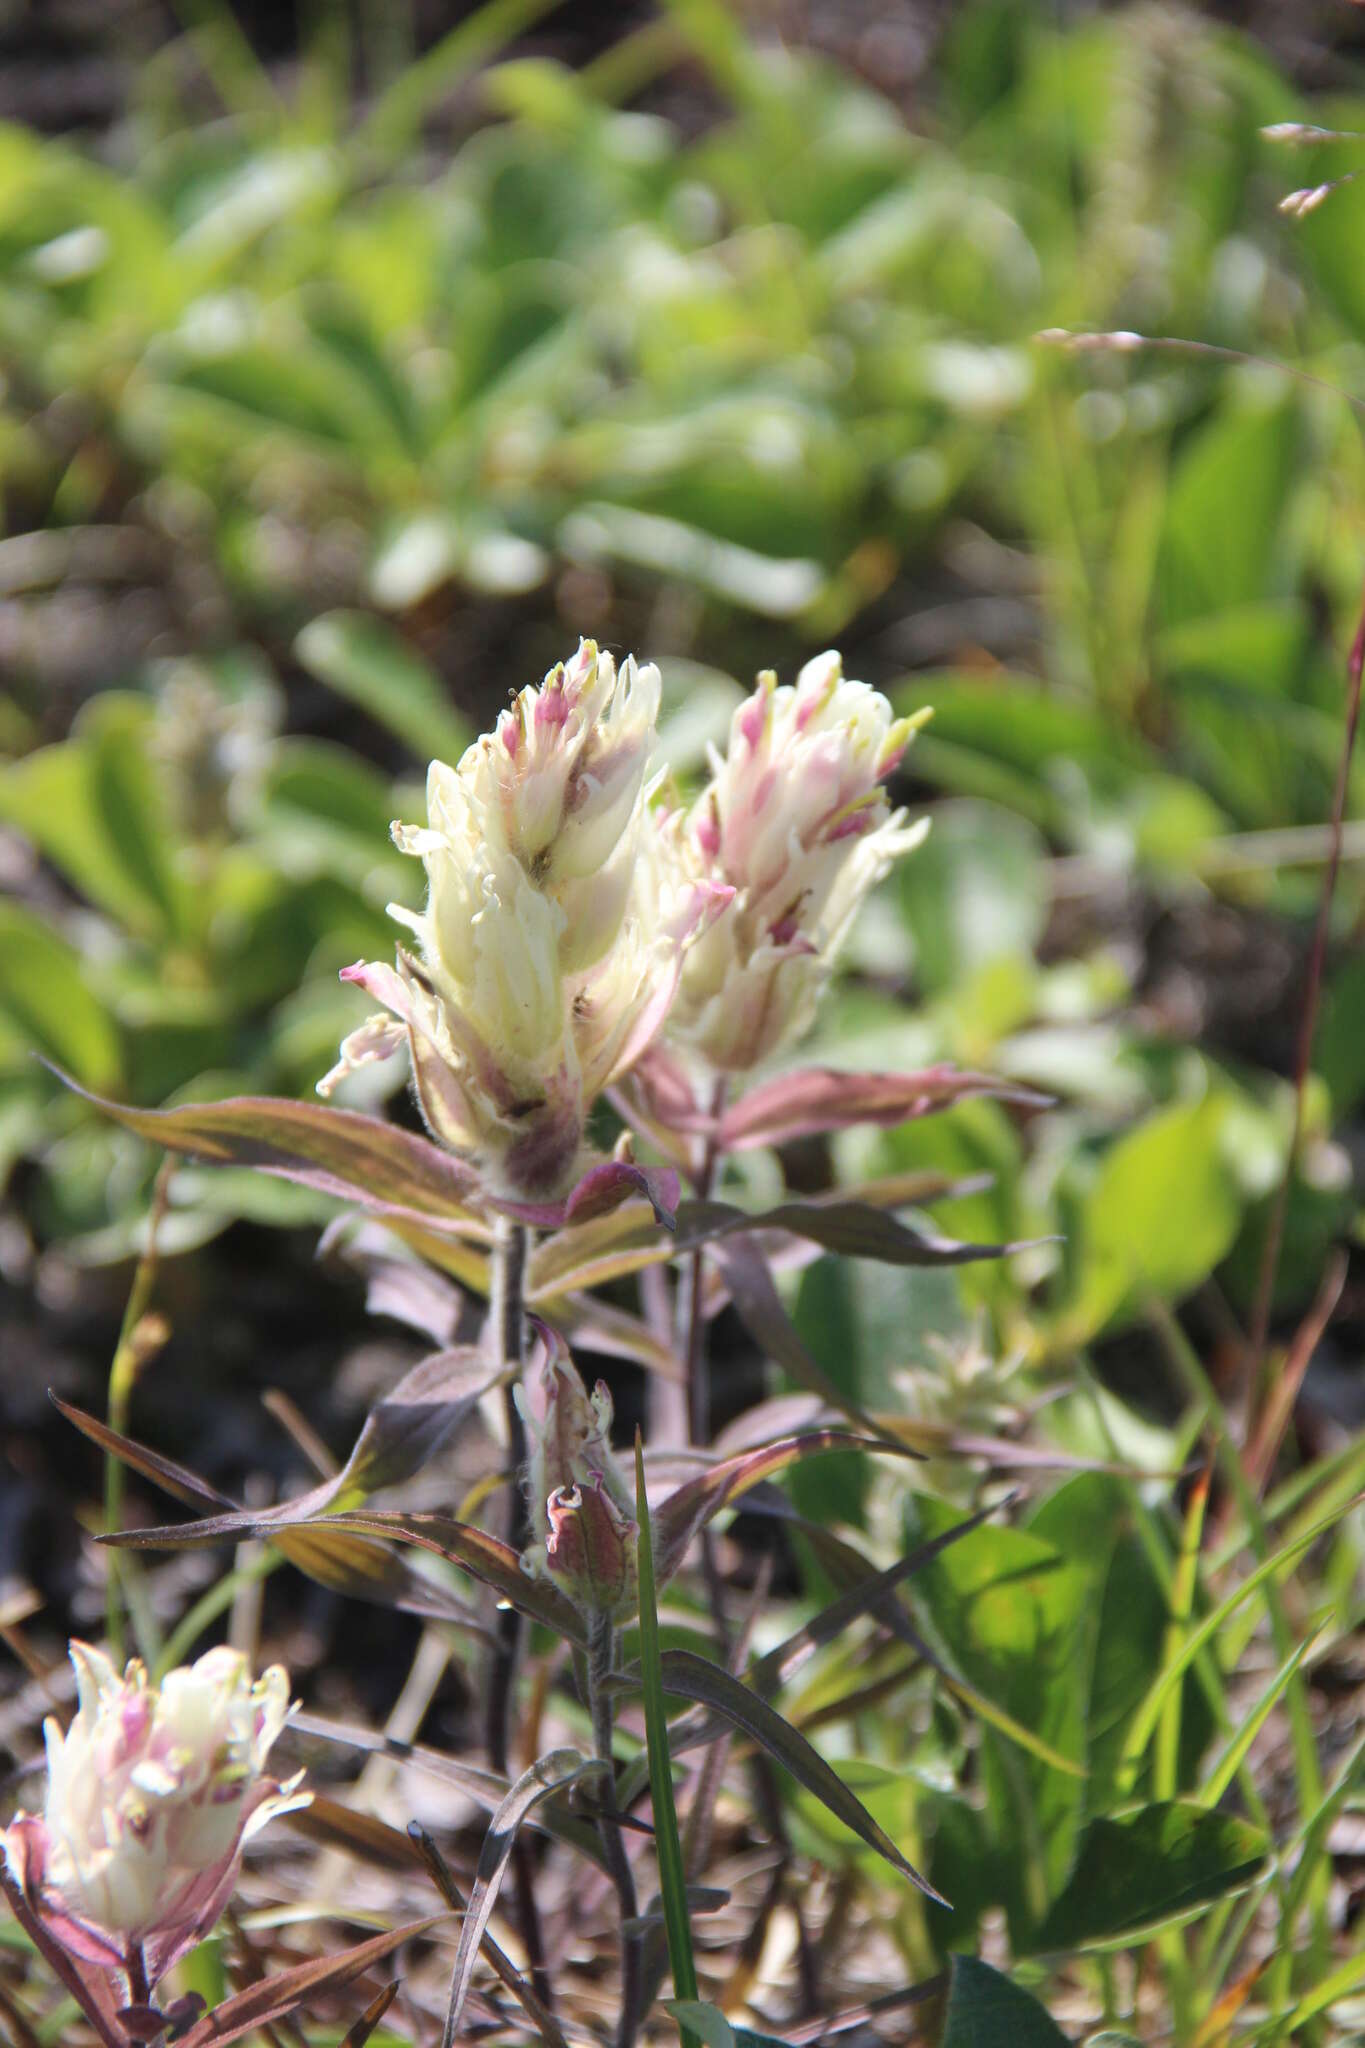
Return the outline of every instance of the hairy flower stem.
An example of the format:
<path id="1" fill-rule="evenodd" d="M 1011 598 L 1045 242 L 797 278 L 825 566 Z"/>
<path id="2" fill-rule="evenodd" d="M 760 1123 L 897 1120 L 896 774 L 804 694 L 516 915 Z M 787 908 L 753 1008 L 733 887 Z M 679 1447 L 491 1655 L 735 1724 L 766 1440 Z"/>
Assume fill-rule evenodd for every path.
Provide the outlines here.
<path id="1" fill-rule="evenodd" d="M 512 1394 L 524 1357 L 524 1289 L 530 1234 L 525 1226 L 505 1217 L 499 1219 L 492 1248 L 490 1318 L 499 1361 L 510 1376 L 503 1390 L 508 1450 L 505 1540 L 519 1553 L 528 1541 L 529 1527 L 523 1480 L 527 1454 L 525 1428 Z M 488 1685 L 485 1732 L 491 1768 L 505 1775 L 508 1771 L 516 1674 L 524 1636 L 524 1618 L 511 1604 L 500 1607 Z M 511 1856 L 520 1931 L 535 1995 L 548 2007 L 552 2000 L 536 1898 L 534 1865 L 530 1845 L 518 1834 Z"/>
<path id="2" fill-rule="evenodd" d="M 588 1697 L 596 1755 L 605 1765 L 601 1794 L 603 1809 L 598 1824 L 609 1873 L 616 1891 L 621 1925 L 621 1999 L 615 2048 L 632 2048 L 642 2020 L 643 1940 L 639 1931 L 630 1928 L 638 1913 L 634 1879 L 616 1812 L 615 1766 L 613 1756 L 613 1704 L 605 1683 L 614 1667 L 615 1631 L 610 1615 L 599 1611 L 590 1618 L 587 1667 Z"/>
<path id="3" fill-rule="evenodd" d="M 149 2004 L 151 1994 L 141 1941 L 133 1941 L 130 1946 L 126 1957 L 124 1969 L 127 1989 L 127 2001 L 130 2006 L 141 2006 Z"/>

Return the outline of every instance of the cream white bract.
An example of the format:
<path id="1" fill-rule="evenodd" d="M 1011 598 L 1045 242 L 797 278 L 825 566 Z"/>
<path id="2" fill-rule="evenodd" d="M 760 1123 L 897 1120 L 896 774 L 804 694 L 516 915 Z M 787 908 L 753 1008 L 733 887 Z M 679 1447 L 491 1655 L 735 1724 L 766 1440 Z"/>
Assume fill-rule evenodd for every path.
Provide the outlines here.
<path id="1" fill-rule="evenodd" d="M 863 899 L 895 859 L 921 841 L 928 821 L 906 825 L 904 812 L 892 811 L 882 783 L 898 764 L 925 714 L 896 720 L 887 699 L 864 683 L 843 678 L 840 656 L 831 651 L 805 665 L 793 686 L 779 686 L 771 671 L 734 714 L 726 756 L 713 756 L 711 779 L 687 817 L 675 815 L 664 827 L 681 873 L 734 889 L 733 903 L 688 952 L 669 1022 L 669 1035 L 720 1072 L 745 1072 L 807 1030 L 828 974 Z"/>
<path id="2" fill-rule="evenodd" d="M 618 673 L 610 656 L 584 641 L 572 661 L 554 668 L 538 689 L 527 689 L 455 767 L 433 761 L 427 780 L 428 825 L 394 825 L 395 843 L 425 865 L 429 888 L 422 914 L 390 908 L 415 934 L 416 952 L 400 949 L 396 967 L 364 962 L 345 972 L 384 1003 L 391 1015 L 372 1018 L 343 1045 L 341 1063 L 318 1086 L 325 1094 L 347 1070 L 409 1043 L 420 1105 L 435 1136 L 477 1167 L 493 1197 L 532 1203 L 563 1193 L 580 1165 L 586 1116 L 596 1096 L 637 1058 L 660 1027 L 674 994 L 684 947 L 728 899 L 728 890 L 660 865 L 645 781 L 659 710 L 660 674 L 627 658 Z"/>
<path id="3" fill-rule="evenodd" d="M 45 1723 L 48 1781 L 42 1815 L 18 1814 L 3 1836 L 7 1863 L 58 1941 L 83 1960 L 115 1967 L 139 1947 L 152 1983 L 215 1923 L 235 1886 L 244 1844 L 275 1815 L 308 1802 L 296 1778 L 285 1785 L 267 1773 L 267 1758 L 289 1714 L 289 1680 L 278 1665 L 253 1682 L 244 1656 L 220 1647 L 152 1685 L 141 1662 L 130 1662 L 122 1678 L 103 1652 L 76 1640 L 69 1648 L 77 1679 L 78 1712 L 64 1735 L 53 1718 Z"/>

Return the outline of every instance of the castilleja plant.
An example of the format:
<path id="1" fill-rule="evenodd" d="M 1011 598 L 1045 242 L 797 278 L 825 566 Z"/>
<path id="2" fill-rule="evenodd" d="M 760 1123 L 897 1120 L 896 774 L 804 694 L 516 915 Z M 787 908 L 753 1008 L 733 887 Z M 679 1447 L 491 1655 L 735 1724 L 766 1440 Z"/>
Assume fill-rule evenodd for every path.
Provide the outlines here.
<path id="1" fill-rule="evenodd" d="M 406 1049 L 430 1137 L 327 1104 L 246 1099 L 153 1112 L 104 1105 L 130 1129 L 200 1160 L 251 1165 L 356 1203 L 403 1242 L 402 1258 L 355 1243 L 383 1302 L 441 1345 L 376 1406 L 343 1468 L 319 1486 L 265 1510 L 242 1509 L 150 1451 L 62 1405 L 103 1448 L 209 1512 L 197 1523 L 110 1533 L 109 1542 L 152 1548 L 260 1537 L 330 1587 L 390 1600 L 472 1635 L 483 1665 L 484 1786 L 498 1799 L 463 1921 L 448 2000 L 443 2048 L 455 2041 L 500 1882 L 510 1867 L 535 1999 L 550 1995 L 532 1861 L 516 1831 L 535 1805 L 582 1781 L 619 1917 L 618 2048 L 633 2048 L 652 1997 L 649 1923 L 635 1884 L 642 1848 L 622 1824 L 644 1778 L 615 1762 L 615 1716 L 641 1685 L 622 1632 L 701 1548 L 719 1655 L 666 1648 L 650 1686 L 701 1709 L 678 1753 L 727 1724 L 776 1760 L 863 1841 L 937 1900 L 851 1790 L 772 1704 L 788 1652 L 773 1650 L 746 1680 L 731 1672 L 730 1602 L 708 1526 L 753 1486 L 833 1447 L 896 1453 L 916 1440 L 824 1383 L 787 1319 L 767 1260 L 799 1264 L 825 1250 L 915 1266 L 994 1256 L 1012 1247 L 959 1244 L 894 1211 L 893 1184 L 749 1211 L 712 1195 L 729 1153 L 865 1121 L 890 1126 L 1000 1085 L 941 1066 L 915 1075 L 792 1068 L 754 1086 L 741 1079 L 805 1030 L 857 908 L 871 886 L 920 836 L 885 793 L 915 727 L 826 654 L 783 688 L 768 674 L 734 716 L 728 751 L 689 810 L 650 782 L 659 675 L 583 643 L 454 764 L 430 764 L 427 823 L 395 825 L 396 844 L 423 864 L 429 889 L 408 949 L 346 971 L 385 1006 L 347 1040 L 323 1093 L 352 1068 Z M 240 1777 L 185 1741 L 141 1767 L 142 1719 L 180 1710 L 171 1680 L 158 1696 L 82 1651 L 82 1706 L 67 1763 L 95 1740 L 91 1716 L 134 1731 L 77 1829 L 53 1816 L 14 1824 L 6 1891 L 40 1931 L 39 1909 L 94 1962 L 114 1965 L 136 1943 L 159 1971 L 222 1905 L 245 1834 L 292 1792 L 262 1774 L 284 1704 L 283 1677 L 270 1677 Z M 437 1510 L 369 1507 L 369 1492 L 406 1483 L 500 1387 L 507 1449 L 498 1529 Z M 747 1417 L 744 1445 L 719 1455 L 707 1425 L 706 1323 L 727 1303 L 810 1398 Z M 551 1750 L 513 1778 L 528 1617 L 564 1646 L 593 1743 Z M 616 1459 L 608 1389 L 584 1387 L 568 1338 L 650 1367 L 649 1562 L 641 1571 L 646 1505 Z M 624 1154 L 595 1160 L 585 1137 L 590 1111 L 607 1088 L 628 1124 Z M 492 1300 L 480 1346 L 454 1345 L 464 1310 L 451 1279 L 413 1269 L 414 1254 Z M 706 1840 L 721 1774 L 705 1769 L 693 1787 L 695 1843 Z M 437 1553 L 462 1579 L 404 1568 L 383 1542 Z M 866 1607 L 858 1584 L 830 1610 L 833 1633 Z M 220 1667 L 224 1698 L 256 1700 L 236 1664 Z M 645 1273 L 637 1303 L 592 1292 Z M 662 1152 L 667 1168 L 638 1164 L 627 1150 L 636 1138 Z M 469 1603 L 467 1578 L 497 1596 L 492 1616 Z M 553 1677 L 545 1666 L 536 1717 L 553 1711 Z M 142 1882 L 153 1849 L 162 1860 L 150 1903 Z M 682 1480 L 658 1465 L 657 1453 L 683 1454 Z M 676 1256 L 684 1267 L 671 1297 L 663 1269 Z M 686 1388 L 684 1413 L 660 1397 Z"/>
<path id="2" fill-rule="evenodd" d="M 267 1758 L 290 1713 L 288 1674 L 276 1665 L 253 1682 L 244 1656 L 228 1648 L 217 1648 L 152 1685 L 141 1662 L 131 1662 L 122 1676 L 103 1652 L 78 1640 L 69 1646 L 77 1683 L 78 1712 L 64 1735 L 53 1718 L 46 1721 L 47 1789 L 42 1814 L 19 1813 L 1 1836 L 8 1875 L 50 1939 L 78 1963 L 125 1975 L 130 1998 L 145 1998 L 175 1962 L 215 1924 L 236 1886 L 244 1845 L 276 1815 L 309 1803 L 297 1777 L 283 1783 L 267 1772 Z"/>

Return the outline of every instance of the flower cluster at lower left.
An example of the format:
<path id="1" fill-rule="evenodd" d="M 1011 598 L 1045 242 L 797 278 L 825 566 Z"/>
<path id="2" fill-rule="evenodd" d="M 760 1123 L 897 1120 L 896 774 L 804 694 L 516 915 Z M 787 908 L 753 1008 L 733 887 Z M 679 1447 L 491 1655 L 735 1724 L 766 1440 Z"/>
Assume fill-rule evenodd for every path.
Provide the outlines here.
<path id="1" fill-rule="evenodd" d="M 0 1837 L 9 1872 L 48 1934 L 75 1959 L 113 1969 L 135 1962 L 149 1987 L 212 1928 L 236 1887 L 244 1844 L 277 1814 L 309 1803 L 297 1776 L 284 1783 L 266 1773 L 267 1756 L 290 1714 L 288 1674 L 276 1665 L 253 1682 L 245 1657 L 228 1647 L 217 1648 L 152 1685 L 141 1662 L 130 1662 L 122 1678 L 103 1652 L 75 1640 L 69 1649 L 77 1680 L 78 1712 L 64 1736 L 53 1718 L 45 1723 L 48 1781 L 42 1814 L 18 1813 Z"/>

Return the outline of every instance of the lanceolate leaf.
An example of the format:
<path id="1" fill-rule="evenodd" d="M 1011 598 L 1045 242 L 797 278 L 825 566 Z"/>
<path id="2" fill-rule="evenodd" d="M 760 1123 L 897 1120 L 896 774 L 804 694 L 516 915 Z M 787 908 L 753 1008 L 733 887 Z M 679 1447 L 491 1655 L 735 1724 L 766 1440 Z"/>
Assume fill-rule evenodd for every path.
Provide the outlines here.
<path id="1" fill-rule="evenodd" d="M 823 1451 L 839 1449 L 887 1450 L 886 1444 L 838 1428 L 826 1427 L 801 1432 L 727 1458 L 682 1485 L 653 1512 L 655 1577 L 661 1586 L 676 1572 L 691 1540 L 709 1520 L 751 1487 L 774 1476 L 797 1460 Z"/>
<path id="2" fill-rule="evenodd" d="M 431 1459 L 475 1409 L 481 1397 L 502 1375 L 478 1346 L 459 1346 L 430 1356 L 411 1369 L 371 1410 L 345 1466 L 335 1475 L 301 1495 L 271 1508 L 234 1510 L 192 1525 L 198 1541 L 304 1526 L 335 1505 L 358 1505 L 368 1493 L 406 1481 Z"/>
<path id="3" fill-rule="evenodd" d="M 206 1542 L 261 1534 L 305 1574 L 336 1590 L 365 1598 L 382 1598 L 404 1610 L 450 1621 L 476 1635 L 487 1634 L 486 1626 L 454 1590 L 414 1573 L 377 1542 L 357 1539 L 336 1527 L 336 1518 L 318 1517 L 312 1524 L 262 1521 L 207 1485 L 199 1476 L 52 1396 L 60 1412 L 91 1440 L 185 1504 L 225 1508 L 226 1512 L 188 1523 L 112 1533 L 98 1539 L 112 1547 L 147 1548 L 197 1547 Z"/>
<path id="4" fill-rule="evenodd" d="M 474 1172 L 427 1140 L 375 1117 L 322 1105 L 272 1097 L 241 1097 L 165 1110 L 147 1110 L 116 1103 L 83 1089 L 57 1068 L 61 1079 L 125 1128 L 170 1151 L 211 1164 L 252 1167 L 379 1212 L 413 1216 L 434 1228 L 453 1228 L 466 1219 L 468 1199 L 478 1185 Z"/>
<path id="5" fill-rule="evenodd" d="M 782 1230 L 817 1243 L 826 1251 L 904 1266 L 953 1265 L 1006 1256 L 1030 1247 L 1030 1241 L 999 1244 L 961 1243 L 924 1226 L 908 1224 L 869 1203 L 842 1199 L 829 1201 L 787 1201 L 765 1211 L 750 1213 L 718 1200 L 689 1200 L 678 1205 L 674 1250 L 677 1254 L 739 1231 Z"/>
<path id="6" fill-rule="evenodd" d="M 1047 1099 L 1026 1088 L 1014 1086 L 984 1074 L 957 1070 L 945 1064 L 913 1073 L 858 1073 L 817 1066 L 782 1075 L 748 1092 L 723 1113 L 719 1128 L 722 1151 L 739 1151 L 867 1122 L 889 1128 L 976 1095 L 987 1095 L 1033 1107 L 1043 1106 Z"/>
<path id="7" fill-rule="evenodd" d="M 62 1416 L 106 1453 L 117 1457 L 159 1488 L 187 1506 L 234 1510 L 235 1506 L 230 1497 L 219 1492 L 190 1469 L 118 1433 L 103 1422 L 68 1403 L 49 1389 L 49 1398 Z"/>
<path id="8" fill-rule="evenodd" d="M 716 1244 L 710 1256 L 728 1290 L 730 1300 L 746 1329 L 768 1358 L 781 1366 L 795 1383 L 876 1435 L 876 1426 L 857 1405 L 848 1401 L 811 1353 L 784 1308 L 767 1260 L 752 1237 L 735 1235 Z"/>
<path id="9" fill-rule="evenodd" d="M 536 1805 L 589 1771 L 603 1768 L 597 1761 L 586 1759 L 574 1748 L 560 1748 L 540 1757 L 516 1782 L 493 1816 L 480 1855 L 475 1880 L 466 1911 L 452 1977 L 449 2009 L 443 2039 L 443 2048 L 452 2048 L 478 1953 L 520 1825 Z"/>
<path id="10" fill-rule="evenodd" d="M 523 1572 L 518 1552 L 488 1532 L 439 1513 L 358 1510 L 324 1516 L 305 1526 L 311 1531 L 332 1531 L 392 1540 L 425 1549 L 447 1560 L 491 1587 L 501 1597 L 570 1642 L 581 1647 L 586 1643 L 578 1610 L 551 1587 Z M 161 1539 L 157 1547 L 169 1547 L 165 1539 L 182 1533 L 174 1530 L 132 1532 L 132 1540 Z M 269 1526 L 240 1532 L 272 1536 Z M 202 1525 L 185 1525 L 192 1536 Z"/>
<path id="11" fill-rule="evenodd" d="M 443 1916 L 433 1916 L 393 1929 L 336 1955 L 317 1958 L 269 1976 L 223 2002 L 181 2037 L 179 2048 L 221 2048 L 294 2013 L 306 2000 L 342 1989 L 400 1948 L 404 1943 L 428 1932 Z"/>
<path id="12" fill-rule="evenodd" d="M 665 1650 L 660 1657 L 664 1689 L 714 1710 L 769 1753 L 856 1835 L 942 1907 L 949 1905 L 912 1866 L 871 1815 L 811 1744 L 764 1700 L 720 1667 L 688 1650 Z"/>

